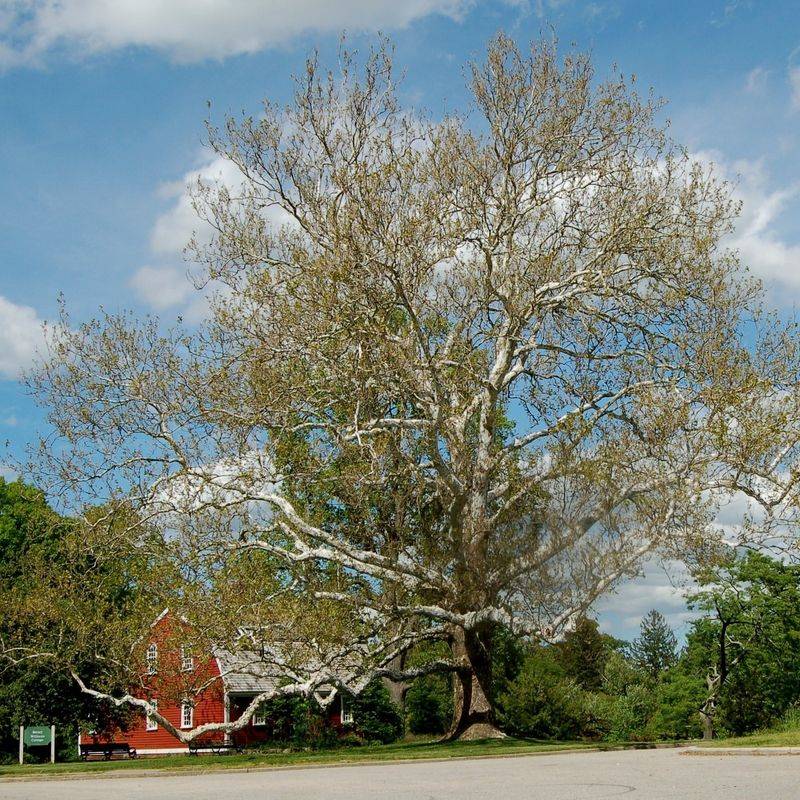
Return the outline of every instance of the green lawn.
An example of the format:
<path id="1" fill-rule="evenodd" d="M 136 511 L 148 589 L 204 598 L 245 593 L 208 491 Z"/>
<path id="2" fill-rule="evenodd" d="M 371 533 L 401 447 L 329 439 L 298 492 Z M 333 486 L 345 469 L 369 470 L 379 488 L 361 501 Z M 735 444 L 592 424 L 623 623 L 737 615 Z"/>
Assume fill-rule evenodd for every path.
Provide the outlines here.
<path id="1" fill-rule="evenodd" d="M 320 751 L 264 754 L 257 753 L 222 755 L 203 755 L 192 757 L 185 755 L 163 756 L 131 760 L 125 759 L 107 762 L 75 762 L 35 765 L 0 765 L 0 776 L 47 775 L 83 772 L 105 772 L 110 770 L 147 769 L 177 771 L 184 770 L 199 771 L 237 768 L 242 769 L 301 765 L 354 763 L 370 761 L 488 756 L 545 752 L 592 747 L 591 743 L 526 740 L 509 738 L 504 740 L 490 740 L 441 744 L 428 740 L 398 743 L 387 745 L 344 748 Z"/>
<path id="2" fill-rule="evenodd" d="M 716 739 L 709 742 L 698 742 L 701 746 L 708 747 L 800 747 L 800 730 L 767 730 L 740 737 Z"/>

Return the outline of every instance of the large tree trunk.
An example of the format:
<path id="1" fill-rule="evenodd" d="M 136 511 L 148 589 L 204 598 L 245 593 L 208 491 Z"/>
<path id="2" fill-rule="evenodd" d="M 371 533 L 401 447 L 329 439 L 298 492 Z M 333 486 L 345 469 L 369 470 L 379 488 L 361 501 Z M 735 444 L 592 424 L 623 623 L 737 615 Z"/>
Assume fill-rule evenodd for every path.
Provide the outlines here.
<path id="1" fill-rule="evenodd" d="M 699 713 L 701 718 L 702 730 L 702 736 L 703 740 L 709 740 L 713 739 L 714 733 L 713 716 L 702 709 Z"/>
<path id="2" fill-rule="evenodd" d="M 491 701 L 491 656 L 490 651 L 491 631 L 477 632 L 457 629 L 454 634 L 451 646 L 454 659 L 465 668 L 454 675 L 454 716 L 450 728 L 444 737 L 444 741 L 494 738 L 504 738 L 505 734 L 501 732 L 497 725 L 495 713 Z"/>
<path id="3" fill-rule="evenodd" d="M 405 707 L 405 700 L 410 684 L 405 681 L 396 681 L 389 678 L 384 678 L 383 682 L 389 694 L 392 701 L 402 712 Z M 408 651 L 404 651 L 389 662 L 388 667 L 401 671 L 405 668 L 408 654 Z"/>

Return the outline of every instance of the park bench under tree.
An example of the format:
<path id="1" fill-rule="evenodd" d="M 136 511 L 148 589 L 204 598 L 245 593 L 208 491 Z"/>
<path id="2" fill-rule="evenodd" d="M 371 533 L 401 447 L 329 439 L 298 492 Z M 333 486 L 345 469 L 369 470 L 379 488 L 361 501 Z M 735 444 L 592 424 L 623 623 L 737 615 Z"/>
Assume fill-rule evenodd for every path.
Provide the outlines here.
<path id="1" fill-rule="evenodd" d="M 126 756 L 130 758 L 137 758 L 137 750 L 125 742 L 107 742 L 101 743 L 80 744 L 80 755 L 82 760 L 86 761 L 92 756 L 102 756 L 104 760 L 109 760 L 115 756 Z"/>

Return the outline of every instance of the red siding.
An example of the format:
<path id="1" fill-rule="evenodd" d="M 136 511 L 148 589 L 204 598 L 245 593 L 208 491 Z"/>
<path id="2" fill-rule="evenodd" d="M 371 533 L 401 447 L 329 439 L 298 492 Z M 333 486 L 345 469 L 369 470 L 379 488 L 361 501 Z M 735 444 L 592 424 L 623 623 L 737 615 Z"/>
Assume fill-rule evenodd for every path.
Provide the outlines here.
<path id="1" fill-rule="evenodd" d="M 159 700 L 158 711 L 180 730 L 181 720 L 181 690 L 188 685 L 208 685 L 195 700 L 193 727 L 212 722 L 223 723 L 225 716 L 224 688 L 216 658 L 195 656 L 194 670 L 190 673 L 181 671 L 180 639 L 174 635 L 182 623 L 174 620 L 167 614 L 154 624 L 150 641 L 158 644 L 158 673 L 152 676 L 146 674 L 146 659 L 142 652 L 142 682 L 151 688 L 137 691 L 137 697 Z M 147 731 L 145 712 L 137 712 L 127 731 L 113 731 L 96 736 L 82 733 L 81 740 L 85 743 L 93 740 L 127 742 L 140 753 L 169 750 L 189 750 L 186 746 L 160 725 L 156 730 Z M 244 728 L 231 734 L 237 744 L 246 746 L 259 744 L 268 740 L 273 730 L 273 725 L 256 726 L 250 721 Z M 252 697 L 231 697 L 230 702 L 230 721 L 239 719 Z M 341 731 L 340 704 L 337 700 L 328 710 L 326 724 Z M 221 731 L 203 735 L 201 741 L 220 741 L 225 737 Z"/>
<path id="2" fill-rule="evenodd" d="M 245 727 L 233 733 L 232 738 L 236 743 L 245 746 L 254 745 L 267 741 L 269 728 L 266 726 L 259 726 L 253 725 L 252 718 Z M 230 716 L 232 721 L 238 720 L 249 704 L 251 698 L 245 697 L 232 697 L 230 701 Z"/>
<path id="3" fill-rule="evenodd" d="M 190 672 L 181 672 L 180 644 L 173 640 L 176 624 L 167 614 L 154 625 L 151 641 L 158 645 L 158 673 L 152 676 L 143 674 L 143 682 L 151 687 L 147 690 L 137 690 L 136 695 L 145 699 L 155 699 L 159 701 L 158 712 L 180 729 L 181 723 L 181 703 L 179 699 L 182 685 L 200 685 L 211 681 L 207 688 L 195 698 L 193 728 L 207 722 L 224 722 L 224 689 L 216 659 L 208 656 L 195 657 L 194 670 Z M 81 738 L 83 742 L 95 740 L 126 742 L 143 754 L 155 750 L 165 750 L 188 749 L 185 745 L 160 725 L 156 730 L 148 731 L 146 727 L 146 714 L 137 711 L 130 727 L 125 731 L 114 731 L 93 737 L 83 733 Z M 220 732 L 205 735 L 202 740 L 221 740 L 224 734 Z M 146 662 L 142 655 L 143 673 L 146 672 Z"/>
<path id="4" fill-rule="evenodd" d="M 156 731 L 147 731 L 145 714 L 141 714 L 133 726 L 118 735 L 122 738 L 114 740 L 127 742 L 141 753 L 145 753 L 149 750 L 176 749 L 187 747 L 161 726 Z M 199 696 L 195 703 L 193 723 L 193 727 L 210 722 L 224 722 L 224 695 L 220 684 L 216 684 Z M 161 701 L 159 705 L 159 712 L 179 729 L 181 722 L 181 704 L 168 703 Z M 209 740 L 223 738 L 222 732 L 207 735 L 203 738 Z M 220 672 L 212 659 L 217 676 Z M 157 692 L 150 696 L 157 699 Z"/>

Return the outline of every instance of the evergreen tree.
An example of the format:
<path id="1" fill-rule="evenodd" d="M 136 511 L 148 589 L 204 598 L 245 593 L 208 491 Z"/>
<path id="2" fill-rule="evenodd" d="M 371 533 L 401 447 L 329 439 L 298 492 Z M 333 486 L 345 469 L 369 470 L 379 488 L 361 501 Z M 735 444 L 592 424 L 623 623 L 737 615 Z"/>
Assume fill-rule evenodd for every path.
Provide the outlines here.
<path id="1" fill-rule="evenodd" d="M 640 627 L 640 636 L 632 641 L 629 648 L 629 654 L 634 663 L 654 680 L 658 680 L 666 669 L 675 664 L 677 657 L 677 638 L 663 615 L 654 608 L 643 617 Z"/>
<path id="2" fill-rule="evenodd" d="M 558 659 L 567 676 L 575 680 L 582 688 L 592 691 L 598 691 L 602 684 L 604 668 L 610 654 L 622 644 L 613 637 L 600 632 L 597 621 L 586 616 L 581 616 L 572 630 L 565 634 L 563 641 L 558 644 Z"/>

